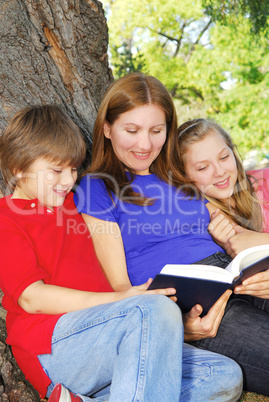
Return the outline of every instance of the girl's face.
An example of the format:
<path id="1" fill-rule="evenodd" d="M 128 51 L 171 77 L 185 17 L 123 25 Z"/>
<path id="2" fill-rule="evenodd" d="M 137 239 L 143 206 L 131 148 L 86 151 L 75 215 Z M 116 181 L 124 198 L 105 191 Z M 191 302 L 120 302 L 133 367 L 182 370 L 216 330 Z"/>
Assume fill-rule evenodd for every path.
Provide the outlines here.
<path id="1" fill-rule="evenodd" d="M 134 173 L 141 175 L 145 175 L 149 174 L 149 168 L 160 152 L 166 140 L 166 118 L 163 109 L 156 105 L 151 104 L 135 108 L 127 112 L 121 114 L 115 122 L 111 126 L 107 121 L 104 126 L 104 134 L 106 138 L 110 139 L 114 151 L 119 160 L 127 166 L 132 169 Z"/>
<path id="2" fill-rule="evenodd" d="M 74 185 L 77 178 L 77 169 L 67 165 L 59 165 L 56 163 L 50 162 L 42 158 L 38 158 L 32 164 L 26 172 L 18 172 L 16 176 L 19 180 L 19 185 L 17 185 L 13 195 L 14 198 L 29 199 L 38 199 L 41 205 L 45 206 L 52 210 L 53 208 L 62 206 L 67 195 L 71 190 Z"/>
<path id="3" fill-rule="evenodd" d="M 185 168 L 188 178 L 192 180 L 201 192 L 206 195 L 220 200 L 227 201 L 233 194 L 238 175 L 235 157 L 231 149 L 229 148 L 224 139 L 220 134 L 212 131 L 203 139 L 189 146 L 188 152 L 184 156 Z"/>

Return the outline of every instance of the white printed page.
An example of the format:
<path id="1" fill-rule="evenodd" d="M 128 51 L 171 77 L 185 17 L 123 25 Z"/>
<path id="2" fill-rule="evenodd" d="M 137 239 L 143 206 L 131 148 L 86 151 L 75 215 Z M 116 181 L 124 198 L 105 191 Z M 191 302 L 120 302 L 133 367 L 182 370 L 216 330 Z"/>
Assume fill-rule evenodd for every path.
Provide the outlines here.
<path id="1" fill-rule="evenodd" d="M 268 256 L 269 256 L 269 243 L 268 245 L 264 245 L 252 247 L 242 251 L 242 252 L 237 255 L 231 263 L 227 266 L 225 270 L 231 272 L 235 276 L 237 276 L 243 269 L 264 258 Z"/>
<path id="2" fill-rule="evenodd" d="M 193 265 L 175 264 L 166 264 L 161 271 L 161 274 L 165 274 L 177 276 L 197 278 L 212 280 L 228 283 L 232 283 L 233 275 L 229 272 L 222 268 L 214 266 L 206 265 L 201 265 L 197 264 Z"/>

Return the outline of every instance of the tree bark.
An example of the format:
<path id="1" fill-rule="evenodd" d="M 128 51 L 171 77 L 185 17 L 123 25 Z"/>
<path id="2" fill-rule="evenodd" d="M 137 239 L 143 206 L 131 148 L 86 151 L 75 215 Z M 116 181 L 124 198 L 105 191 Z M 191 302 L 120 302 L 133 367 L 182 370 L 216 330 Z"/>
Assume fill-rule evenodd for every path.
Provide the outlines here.
<path id="1" fill-rule="evenodd" d="M 80 127 L 87 143 L 89 161 L 93 127 L 99 105 L 107 88 L 114 80 L 108 64 L 107 50 L 108 42 L 108 29 L 101 2 L 95 0 L 0 0 L 0 134 L 5 127 L 10 118 L 19 110 L 25 106 L 39 104 L 59 104 Z M 6 343 L 5 314 L 0 306 L 0 402 L 5 401 L 19 402 L 39 401 L 38 394 L 25 379 L 13 358 L 10 348 Z M 6 195 L 7 191 L 3 183 L 0 171 L 0 196 Z M 2 298 L 0 293 L 0 302 Z"/>
<path id="2" fill-rule="evenodd" d="M 79 126 L 83 133 L 88 145 L 89 159 L 93 126 L 100 102 L 109 84 L 114 80 L 108 65 L 107 51 L 108 41 L 108 30 L 102 4 L 96 0 L 0 0 L 0 133 L 15 112 L 28 105 L 49 103 L 60 104 Z M 1 181 L 0 189 L 5 195 L 5 189 Z"/>

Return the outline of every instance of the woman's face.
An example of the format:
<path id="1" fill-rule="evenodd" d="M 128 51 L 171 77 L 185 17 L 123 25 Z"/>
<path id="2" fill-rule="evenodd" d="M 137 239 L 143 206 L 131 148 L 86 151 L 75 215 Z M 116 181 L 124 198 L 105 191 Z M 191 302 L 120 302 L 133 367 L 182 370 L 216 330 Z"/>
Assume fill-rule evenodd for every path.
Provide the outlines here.
<path id="1" fill-rule="evenodd" d="M 185 169 L 187 175 L 195 184 L 202 193 L 223 201 L 228 200 L 233 194 L 238 175 L 236 161 L 233 152 L 226 143 L 223 137 L 218 133 L 212 131 L 203 139 L 194 143 L 189 147 L 188 152 L 184 155 Z"/>
<path id="2" fill-rule="evenodd" d="M 104 134 L 106 138 L 110 139 L 114 151 L 119 160 L 127 166 L 132 169 L 134 173 L 141 175 L 145 175 L 149 174 L 149 168 L 160 152 L 166 140 L 166 119 L 165 114 L 162 108 L 156 105 L 150 104 L 135 108 L 127 112 L 121 114 L 115 122 L 111 126 L 107 121 L 104 126 Z"/>

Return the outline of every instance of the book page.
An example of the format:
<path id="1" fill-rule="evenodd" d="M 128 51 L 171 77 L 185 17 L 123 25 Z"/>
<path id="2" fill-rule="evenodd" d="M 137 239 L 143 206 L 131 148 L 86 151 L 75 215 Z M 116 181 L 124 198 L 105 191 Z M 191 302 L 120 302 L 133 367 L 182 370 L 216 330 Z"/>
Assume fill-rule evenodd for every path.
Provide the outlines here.
<path id="1" fill-rule="evenodd" d="M 232 283 L 233 275 L 228 271 L 222 268 L 214 266 L 206 265 L 201 265 L 197 264 L 193 265 L 192 264 L 188 265 L 180 264 L 166 264 L 161 271 L 161 274 L 165 274 L 177 276 L 197 278 L 219 281 L 219 282 Z"/>
<path id="2" fill-rule="evenodd" d="M 268 245 L 264 245 L 252 247 L 245 250 L 244 250 L 237 255 L 231 263 L 224 269 L 230 272 L 235 276 L 239 275 L 239 274 L 243 269 L 264 258 L 268 256 L 269 256 L 269 243 Z"/>

